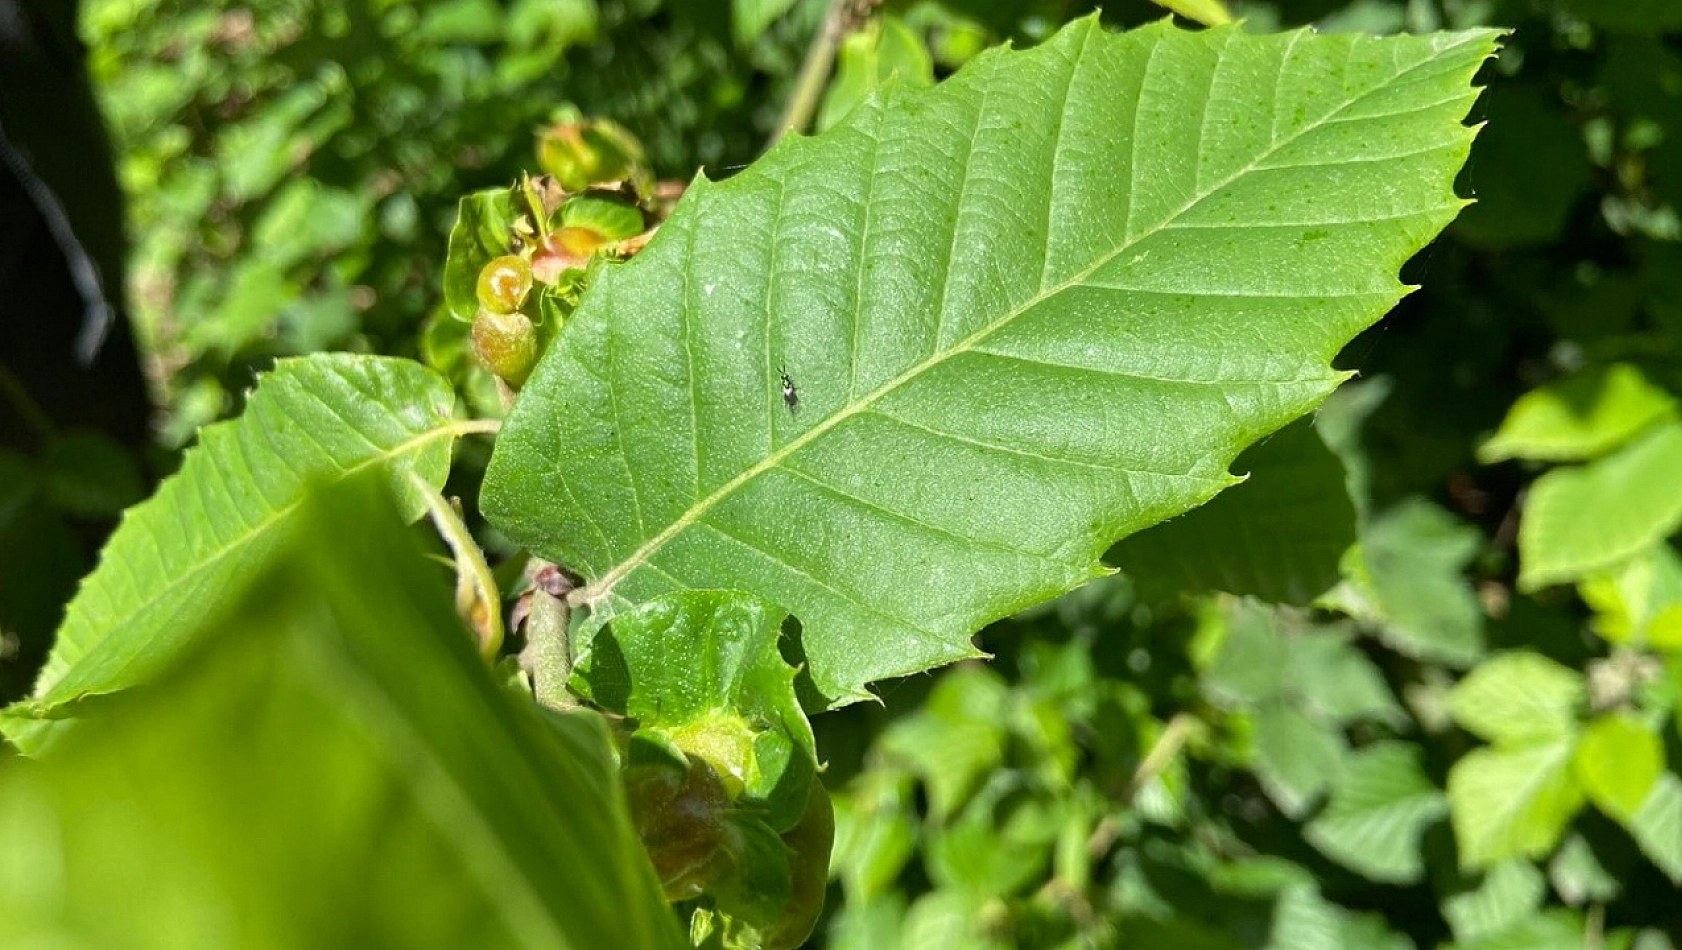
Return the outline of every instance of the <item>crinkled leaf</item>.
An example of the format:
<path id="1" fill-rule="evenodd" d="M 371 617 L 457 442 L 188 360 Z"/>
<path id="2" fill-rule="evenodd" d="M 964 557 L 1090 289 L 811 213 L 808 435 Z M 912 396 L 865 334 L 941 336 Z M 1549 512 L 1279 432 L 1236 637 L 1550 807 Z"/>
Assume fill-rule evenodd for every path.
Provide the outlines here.
<path id="1" fill-rule="evenodd" d="M 1333 786 L 1329 806 L 1304 829 L 1304 837 L 1326 855 L 1376 881 L 1397 884 L 1415 883 L 1424 871 L 1419 839 L 1425 828 L 1447 814 L 1446 797 L 1425 775 L 1421 767 L 1419 747 L 1408 743 L 1387 741 L 1364 748 L 1346 758 L 1343 771 Z"/>
<path id="2" fill-rule="evenodd" d="M 1165 23 L 1114 36 L 1086 18 L 1029 52 L 990 51 L 932 91 L 887 85 L 821 138 L 788 138 L 752 168 L 719 185 L 701 178 L 641 255 L 600 275 L 523 392 L 489 467 L 482 503 L 493 521 L 518 542 L 586 577 L 579 599 L 608 611 L 691 586 L 749 589 L 798 615 L 813 683 L 833 703 L 864 698 L 864 684 L 976 655 L 969 637 L 986 622 L 1079 585 L 1102 571 L 1097 557 L 1118 538 L 1199 504 L 1233 482 L 1226 466 L 1244 446 L 1310 410 L 1343 378 L 1326 361 L 1405 292 L 1394 272 L 1460 209 L 1451 184 L 1473 134 L 1461 121 L 1475 93 L 1468 82 L 1495 42 L 1490 31 L 1387 38 L 1178 30 Z"/>
<path id="3" fill-rule="evenodd" d="M 581 648 L 573 679 L 582 694 L 609 709 L 636 719 L 638 732 L 651 731 L 690 754 L 706 760 L 749 801 L 771 804 L 775 826 L 786 829 L 805 806 L 807 787 L 817 765 L 813 734 L 795 696 L 795 671 L 780 655 L 778 644 L 784 614 L 760 599 L 735 591 L 687 591 L 667 595 L 617 617 L 611 627 L 597 632 Z"/>
<path id="4" fill-rule="evenodd" d="M 100 704 L 42 760 L 0 761 L 0 945 L 158 948 L 238 946 L 260 950 L 318 947 L 650 948 L 682 946 L 629 820 L 607 732 L 596 715 L 546 716 L 490 675 L 452 608 L 448 576 L 424 558 L 377 487 L 364 480 L 360 490 L 304 501 L 289 542 L 263 552 L 195 645 L 148 682 Z"/>
<path id="5" fill-rule="evenodd" d="M 10 707 L 0 719 L 0 729 L 24 751 L 38 751 L 57 728 L 51 720 L 73 717 L 75 700 L 128 688 L 174 656 L 194 632 L 229 606 L 224 596 L 242 588 L 293 527 L 306 483 L 337 480 L 370 468 L 388 472 L 406 517 L 418 517 L 424 507 L 406 474 L 413 471 L 437 487 L 443 484 L 455 438 L 473 426 L 451 419 L 454 395 L 448 383 L 430 370 L 406 360 L 335 353 L 282 361 L 259 381 L 240 418 L 205 428 L 180 468 L 150 499 L 129 511 L 103 551 L 101 561 L 70 603 L 53 651 L 29 700 Z"/>
<path id="6" fill-rule="evenodd" d="M 1200 508 L 1123 540 L 1106 557 L 1136 582 L 1144 596 L 1159 600 L 1180 591 L 1217 590 L 1276 603 L 1305 605 L 1337 583 L 1341 555 L 1356 539 L 1356 511 L 1345 489 L 1346 475 L 1342 462 L 1326 447 L 1309 420 L 1300 420 L 1239 455 L 1233 467 L 1249 476 L 1246 482 L 1224 492 Z"/>
<path id="7" fill-rule="evenodd" d="M 1660 777 L 1645 801 L 1627 827 L 1645 855 L 1676 884 L 1682 887 L 1682 778 L 1667 772 Z"/>
<path id="8" fill-rule="evenodd" d="M 1568 736 L 1575 731 L 1579 707 L 1587 691 L 1582 674 L 1539 654 L 1524 650 L 1496 655 L 1480 664 L 1455 687 L 1452 700 L 1454 718 L 1465 728 L 1487 740 L 1499 743 L 1546 741 Z"/>
<path id="9" fill-rule="evenodd" d="M 443 270 L 444 303 L 451 316 L 463 322 L 472 322 L 478 311 L 477 283 L 481 270 L 493 258 L 512 253 L 515 221 L 529 210 L 521 206 L 517 189 L 497 188 L 474 192 L 460 199 L 457 219 L 449 235 L 448 248 Z"/>
<path id="10" fill-rule="evenodd" d="M 1583 793 L 1571 767 L 1574 744 L 1570 737 L 1509 747 L 1488 747 L 1474 750 L 1455 763 L 1449 774 L 1447 791 L 1461 866 L 1479 869 L 1513 857 L 1538 857 L 1550 851 L 1583 802 Z"/>
<path id="11" fill-rule="evenodd" d="M 1591 802 L 1607 815 L 1627 824 L 1649 796 L 1664 769 L 1664 752 L 1660 735 L 1637 718 L 1627 713 L 1611 713 L 1596 720 L 1583 729 L 1574 755 L 1578 780 Z"/>
<path id="12" fill-rule="evenodd" d="M 1535 914 L 1541 907 L 1546 896 L 1547 886 L 1543 873 L 1528 860 L 1515 859 L 1502 862 L 1489 869 L 1475 887 L 1447 897 L 1442 904 L 1443 915 L 1459 941 L 1472 941 L 1505 931 Z"/>
<path id="13" fill-rule="evenodd" d="M 1510 458 L 1558 462 L 1589 460 L 1616 448 L 1650 426 L 1676 415 L 1676 399 L 1646 380 L 1638 368 L 1622 363 L 1585 370 L 1522 395 L 1512 406 L 1497 433 L 1479 448 L 1477 457 L 1486 464 Z"/>
<path id="14" fill-rule="evenodd" d="M 1420 499 L 1410 499 L 1365 522 L 1360 533 L 1360 544 L 1349 552 L 1344 563 L 1344 581 L 1321 601 L 1374 626 L 1383 642 L 1406 654 L 1459 667 L 1471 665 L 1484 652 L 1483 611 L 1463 572 L 1483 544 L 1482 534 L 1435 505 Z"/>
<path id="15" fill-rule="evenodd" d="M 1530 590 L 1577 579 L 1633 556 L 1682 527 L 1682 422 L 1671 422 L 1656 427 L 1636 441 L 1611 454 L 1584 465 L 1555 469 L 1538 478 L 1530 490 L 1519 532 L 1520 588 Z"/>

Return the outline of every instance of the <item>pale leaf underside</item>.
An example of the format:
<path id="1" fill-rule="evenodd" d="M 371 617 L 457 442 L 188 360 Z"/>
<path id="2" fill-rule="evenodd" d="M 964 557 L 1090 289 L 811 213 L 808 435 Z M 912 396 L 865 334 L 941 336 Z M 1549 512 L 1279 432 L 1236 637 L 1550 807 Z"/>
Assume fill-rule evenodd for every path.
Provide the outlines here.
<path id="1" fill-rule="evenodd" d="M 797 615 L 814 684 L 834 702 L 861 698 L 868 682 L 975 655 L 968 638 L 987 621 L 1076 586 L 1103 570 L 1097 558 L 1116 539 L 1201 503 L 1233 481 L 1226 467 L 1241 448 L 1315 406 L 1341 380 L 1328 361 L 1405 292 L 1395 272 L 1461 208 L 1451 183 L 1469 148 L 1470 77 L 1494 44 L 1491 32 L 1395 38 L 1181 31 L 1166 24 L 1112 36 L 1088 18 L 1031 51 L 990 53 L 932 91 L 885 88 L 822 137 L 790 140 L 728 183 L 696 182 L 656 240 L 635 261 L 603 273 L 524 391 L 492 461 L 484 509 L 514 539 L 586 576 L 585 600 L 608 611 L 680 588 L 744 588 Z M 799 405 L 787 407 L 780 373 L 792 380 Z"/>

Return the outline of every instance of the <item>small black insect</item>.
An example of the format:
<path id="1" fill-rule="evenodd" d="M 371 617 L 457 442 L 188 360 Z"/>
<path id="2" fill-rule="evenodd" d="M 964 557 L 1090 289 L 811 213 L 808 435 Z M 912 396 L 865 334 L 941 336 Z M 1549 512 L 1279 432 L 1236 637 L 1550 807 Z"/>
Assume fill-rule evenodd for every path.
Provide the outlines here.
<path id="1" fill-rule="evenodd" d="M 795 414 L 799 405 L 799 396 L 793 380 L 786 371 L 780 371 L 783 398 L 791 415 Z"/>

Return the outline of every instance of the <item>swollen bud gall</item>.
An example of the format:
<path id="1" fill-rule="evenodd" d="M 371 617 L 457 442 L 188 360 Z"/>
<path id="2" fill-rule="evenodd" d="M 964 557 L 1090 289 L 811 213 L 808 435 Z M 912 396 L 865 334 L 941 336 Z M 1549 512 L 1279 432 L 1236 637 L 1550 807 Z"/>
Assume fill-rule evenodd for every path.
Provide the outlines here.
<path id="1" fill-rule="evenodd" d="M 478 313 L 471 329 L 471 339 L 474 355 L 485 368 L 515 388 L 523 385 L 535 365 L 538 357 L 536 331 L 530 319 L 521 313 L 499 313 L 484 308 Z"/>
<path id="2" fill-rule="evenodd" d="M 482 307 L 494 313 L 509 314 L 519 309 L 530 290 L 533 280 L 532 270 L 527 261 L 518 256 L 507 255 L 492 259 L 481 269 L 477 284 L 477 298 Z"/>

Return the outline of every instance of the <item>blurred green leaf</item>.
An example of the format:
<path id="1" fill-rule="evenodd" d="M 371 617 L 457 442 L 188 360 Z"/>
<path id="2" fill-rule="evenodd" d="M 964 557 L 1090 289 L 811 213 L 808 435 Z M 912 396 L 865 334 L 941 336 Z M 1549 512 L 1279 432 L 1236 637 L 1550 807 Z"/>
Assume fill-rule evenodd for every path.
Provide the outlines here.
<path id="1" fill-rule="evenodd" d="M 1543 742 L 1570 736 L 1575 732 L 1578 713 L 1587 693 L 1582 674 L 1534 652 L 1517 651 L 1495 655 L 1478 666 L 1455 687 L 1452 700 L 1454 718 L 1466 729 L 1493 743 Z"/>
<path id="2" fill-rule="evenodd" d="M 1344 582 L 1321 599 L 1322 603 L 1372 625 L 1385 643 L 1404 654 L 1457 667 L 1470 666 L 1484 651 L 1483 611 L 1464 574 L 1484 542 L 1479 532 L 1424 499 L 1410 499 L 1370 519 L 1361 528 L 1359 545 L 1346 555 L 1343 565 Z"/>
<path id="3" fill-rule="evenodd" d="M 814 126 L 819 131 L 826 130 L 840 121 L 871 92 L 894 77 L 910 88 L 926 87 L 934 83 L 933 61 L 922 39 L 899 18 L 890 14 L 875 18 L 863 29 L 848 35 L 838 49 L 835 75 L 825 93 Z"/>
<path id="4" fill-rule="evenodd" d="M 1606 903 L 1616 899 L 1622 890 L 1622 884 L 1604 866 L 1587 840 L 1580 833 L 1568 836 L 1549 864 L 1548 873 L 1549 881 L 1562 900 L 1574 907 L 1590 902 Z"/>
<path id="5" fill-rule="evenodd" d="M 1186 514 L 1129 537 L 1111 549 L 1106 559 L 1126 572 L 1147 598 L 1162 600 L 1178 592 L 1215 590 L 1256 597 L 1272 603 L 1306 605 L 1337 583 L 1341 555 L 1356 539 L 1356 511 L 1345 489 L 1346 473 L 1340 461 L 1324 444 L 1311 420 L 1301 419 L 1245 451 L 1232 463 L 1235 470 L 1248 474 L 1247 480 Z"/>
<path id="6" fill-rule="evenodd" d="M 1636 367 L 1622 363 L 1584 371 L 1524 394 L 1512 406 L 1497 433 L 1479 447 L 1478 458 L 1487 464 L 1511 458 L 1558 462 L 1590 460 L 1620 446 L 1649 427 L 1676 415 L 1676 400 L 1666 392 L 1650 383 Z"/>
<path id="7" fill-rule="evenodd" d="M 1668 876 L 1673 883 L 1682 886 L 1682 778 L 1668 772 L 1661 775 L 1641 807 L 1629 822 L 1628 829 L 1643 853 Z"/>
<path id="8" fill-rule="evenodd" d="M 1331 858 L 1374 880 L 1398 885 L 1417 882 L 1424 871 L 1419 840 L 1425 828 L 1448 814 L 1446 796 L 1428 780 L 1421 767 L 1419 746 L 1388 740 L 1362 749 L 1345 758 L 1342 772 L 1333 785 L 1329 804 L 1304 830 L 1304 838 Z"/>
<path id="9" fill-rule="evenodd" d="M 53 506 L 73 515 L 97 518 L 114 518 L 125 509 L 144 498 L 143 480 L 134 458 L 127 449 L 102 433 L 84 430 L 65 433 L 51 440 L 46 450 L 40 475 L 46 500 Z"/>
<path id="10" fill-rule="evenodd" d="M 930 817 L 942 822 L 955 813 L 984 780 L 988 773 L 1002 763 L 1007 737 L 1005 725 L 1011 697 L 1007 687 L 996 672 L 980 666 L 967 666 L 941 678 L 920 710 L 888 727 L 881 738 L 881 753 L 916 773 L 928 787 Z"/>
<path id="11" fill-rule="evenodd" d="M 1447 791 L 1461 866 L 1470 869 L 1484 868 L 1515 857 L 1540 857 L 1552 849 L 1583 802 L 1583 792 L 1572 769 L 1574 743 L 1571 736 L 1519 745 L 1479 748 L 1463 756 L 1449 771 Z"/>
<path id="12" fill-rule="evenodd" d="M 862 775 L 835 797 L 836 831 L 831 873 L 842 881 L 850 908 L 868 906 L 892 892 L 895 879 L 915 851 L 918 833 L 910 779 L 892 770 L 872 770 Z"/>
<path id="13" fill-rule="evenodd" d="M 1653 790 L 1664 769 L 1664 754 L 1660 735 L 1640 720 L 1626 713 L 1609 713 L 1588 724 L 1581 733 L 1575 754 L 1575 765 L 1579 783 L 1591 801 L 1606 814 L 1627 825 Z"/>
<path id="14" fill-rule="evenodd" d="M 1279 702 L 1271 702 L 1262 705 L 1254 714 L 1254 770 L 1269 795 L 1285 814 L 1300 819 L 1326 790 L 1341 779 L 1347 742 L 1338 731 L 1312 719 L 1296 707 Z"/>
<path id="15" fill-rule="evenodd" d="M 1595 612 L 1593 623 L 1594 630 L 1612 644 L 1646 646 L 1663 651 L 1682 649 L 1682 559 L 1670 544 L 1662 542 L 1610 569 L 1587 576 L 1578 585 L 1580 596 Z"/>
<path id="16" fill-rule="evenodd" d="M 444 482 L 455 437 L 484 427 L 451 419 L 454 396 L 446 382 L 420 365 L 397 359 L 337 354 L 284 361 L 262 379 L 240 419 L 206 428 L 180 468 L 153 497 L 130 512 L 106 546 L 100 564 L 70 603 L 54 649 L 30 699 L 0 714 L 0 729 L 24 751 L 36 752 L 74 716 L 81 700 L 127 688 L 173 657 L 206 622 L 229 607 L 224 596 L 245 586 L 268 552 L 283 544 L 296 522 L 299 499 L 309 481 L 342 479 L 368 468 L 388 473 L 407 517 L 418 517 L 424 506 L 406 477 L 411 470 L 438 487 Z"/>
<path id="17" fill-rule="evenodd" d="M 1609 455 L 1583 465 L 1558 468 L 1543 475 L 1532 485 L 1519 531 L 1520 588 L 1530 590 L 1577 579 L 1635 555 L 1682 527 L 1682 422 L 1668 422 Z"/>
<path id="18" fill-rule="evenodd" d="M 744 48 L 751 47 L 768 28 L 791 9 L 798 0 L 731 0 L 732 31 L 737 45 Z"/>
<path id="19" fill-rule="evenodd" d="M 1541 907 L 1546 896 L 1547 884 L 1542 872 L 1527 860 L 1515 859 L 1496 864 L 1485 873 L 1476 887 L 1448 897 L 1443 902 L 1443 914 L 1458 940 L 1464 942 L 1476 941 L 1504 932 L 1534 916 Z"/>
<path id="20" fill-rule="evenodd" d="M 1586 946 L 1584 928 L 1580 919 L 1570 912 L 1554 909 L 1534 915 L 1502 931 L 1452 945 L 1448 950 L 1581 950 Z"/>
<path id="21" fill-rule="evenodd" d="M 1500 248 L 1546 243 L 1560 234 L 1572 209 L 1589 184 L 1590 165 L 1582 134 L 1547 91 L 1506 83 L 1493 88 L 1482 102 L 1488 124 L 1475 147 L 1466 172 L 1470 192 L 1476 200 L 1455 224 L 1454 232 L 1462 239 L 1479 246 Z"/>
<path id="22" fill-rule="evenodd" d="M 239 947 L 291 950 L 301 947 L 672 947 L 681 945 L 628 819 L 606 730 L 594 714 L 547 716 L 489 676 L 451 606 L 448 581 L 412 544 L 382 489 L 365 478 L 351 489 L 295 502 L 297 528 L 287 541 L 257 554 L 204 631 L 188 631 L 197 648 L 175 658 L 150 681 L 106 702 L 42 761 L 0 762 L 0 941 L 6 946 Z"/>

